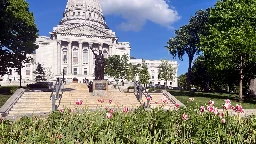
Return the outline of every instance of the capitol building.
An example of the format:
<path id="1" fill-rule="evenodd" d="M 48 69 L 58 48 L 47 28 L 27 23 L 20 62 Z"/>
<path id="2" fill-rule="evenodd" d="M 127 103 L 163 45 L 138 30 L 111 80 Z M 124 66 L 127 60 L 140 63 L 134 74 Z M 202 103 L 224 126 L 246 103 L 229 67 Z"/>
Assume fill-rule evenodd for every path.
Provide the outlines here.
<path id="1" fill-rule="evenodd" d="M 39 62 L 46 69 L 47 79 L 52 80 L 62 76 L 64 70 L 66 80 L 71 82 L 73 78 L 77 78 L 80 83 L 85 78 L 90 80 L 94 80 L 94 72 L 95 62 L 94 55 L 91 49 L 96 51 L 101 50 L 105 58 L 107 58 L 112 55 L 126 55 L 130 56 L 131 47 L 129 42 L 119 42 L 115 33 L 106 24 L 100 4 L 98 0 L 68 0 L 63 16 L 59 23 L 48 36 L 39 36 L 36 41 L 36 43 L 39 47 L 34 54 L 27 55 L 34 59 L 34 62 L 24 64 L 24 67 L 21 73 L 23 82 L 34 81 L 35 77 L 33 73 Z M 161 63 L 161 60 L 145 60 L 151 77 L 149 81 L 153 84 L 164 84 L 164 80 L 158 80 L 158 67 Z M 19 80 L 19 76 L 15 69 L 10 69 L 10 73 L 3 76 L 0 82 L 3 83 L 14 83 Z M 176 69 L 175 80 L 166 82 L 168 86 L 177 87 L 177 75 L 178 65 L 177 61 L 169 61 Z M 142 59 L 129 59 L 130 63 L 134 64 L 142 64 Z M 105 79 L 112 79 L 106 76 Z"/>

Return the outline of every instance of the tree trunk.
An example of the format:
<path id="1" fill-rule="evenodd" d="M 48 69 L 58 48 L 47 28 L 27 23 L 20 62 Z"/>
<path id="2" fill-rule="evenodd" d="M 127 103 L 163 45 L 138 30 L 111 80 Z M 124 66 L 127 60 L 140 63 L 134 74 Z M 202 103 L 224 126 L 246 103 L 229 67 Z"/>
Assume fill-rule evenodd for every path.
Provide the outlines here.
<path id="1" fill-rule="evenodd" d="M 239 89 L 239 101 L 240 103 L 243 99 L 242 100 L 243 96 L 242 98 L 243 94 L 242 92 L 243 86 L 243 56 L 239 57 L 241 58 L 240 61 L 240 74 L 239 72 L 240 76 Z"/>
<path id="2" fill-rule="evenodd" d="M 187 79 L 187 90 L 191 91 L 190 83 L 191 77 L 191 69 L 192 65 L 191 67 L 193 58 L 189 58 L 189 65 L 188 70 L 187 77 L 186 81 Z"/>

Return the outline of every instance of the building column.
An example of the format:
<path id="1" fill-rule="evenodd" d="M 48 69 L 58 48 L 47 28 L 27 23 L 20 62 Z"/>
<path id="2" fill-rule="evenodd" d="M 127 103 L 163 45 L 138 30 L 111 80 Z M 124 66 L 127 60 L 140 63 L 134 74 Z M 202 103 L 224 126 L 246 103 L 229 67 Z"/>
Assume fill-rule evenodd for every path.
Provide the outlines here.
<path id="1" fill-rule="evenodd" d="M 57 41 L 57 74 L 60 74 L 61 72 L 61 41 Z"/>
<path id="2" fill-rule="evenodd" d="M 112 45 L 109 45 L 109 50 L 108 55 L 113 55 L 113 52 L 112 54 L 113 51 L 112 52 L 113 47 Z"/>
<path id="3" fill-rule="evenodd" d="M 72 73 L 72 41 L 70 41 L 68 45 L 68 62 L 67 60 L 68 64 L 68 74 L 71 75 Z"/>
<path id="4" fill-rule="evenodd" d="M 79 66 L 78 68 L 79 74 L 83 75 L 82 74 L 82 70 L 83 56 L 82 58 L 83 54 L 83 46 L 82 48 L 83 42 L 79 42 L 79 54 L 78 58 Z"/>
<path id="5" fill-rule="evenodd" d="M 93 63 L 93 54 L 91 48 L 93 44 L 94 43 L 87 43 L 89 44 L 88 51 L 88 62 L 89 66 L 88 73 L 90 75 L 92 75 L 94 71 L 92 68 L 94 67 L 92 67 Z"/>

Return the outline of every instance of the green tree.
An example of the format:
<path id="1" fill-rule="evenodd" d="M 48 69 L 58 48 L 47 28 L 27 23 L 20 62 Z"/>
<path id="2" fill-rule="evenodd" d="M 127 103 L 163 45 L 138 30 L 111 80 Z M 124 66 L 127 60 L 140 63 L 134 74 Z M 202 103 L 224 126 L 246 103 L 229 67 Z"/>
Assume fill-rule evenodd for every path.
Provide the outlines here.
<path id="1" fill-rule="evenodd" d="M 35 81 L 37 82 L 46 81 L 46 77 L 45 79 L 46 76 L 45 71 L 41 64 L 39 63 L 38 62 L 36 70 L 33 72 L 36 76 L 35 77 Z"/>
<path id="2" fill-rule="evenodd" d="M 7 69 L 9 67 L 16 68 L 20 68 L 20 63 L 27 59 L 26 54 L 30 54 L 34 52 L 37 47 L 35 43 L 36 39 L 38 36 L 38 31 L 35 23 L 33 14 L 29 11 L 29 7 L 28 3 L 24 0 L 0 0 L 0 27 L 1 25 L 0 31 L 1 35 L 0 36 L 0 75 L 6 74 L 8 72 Z"/>
<path id="3" fill-rule="evenodd" d="M 146 66 L 144 59 L 140 70 L 139 71 L 139 81 L 142 85 L 143 83 L 145 87 L 146 85 L 147 84 L 149 83 L 150 75 L 148 71 L 148 69 L 147 64 Z"/>
<path id="4" fill-rule="evenodd" d="M 106 59 L 106 64 L 104 68 L 105 72 L 107 75 L 116 79 L 126 79 L 126 78 L 128 75 L 129 64 L 128 63 L 128 59 L 127 55 L 121 55 L 123 56 L 118 55 L 114 55 L 109 57 Z"/>
<path id="5" fill-rule="evenodd" d="M 167 81 L 169 80 L 173 80 L 175 76 L 175 71 L 176 69 L 172 66 L 173 65 L 169 63 L 168 60 L 161 60 L 161 64 L 159 65 L 158 70 L 159 75 L 158 78 L 161 79 L 165 80 L 165 87 L 167 87 Z"/>
<path id="6" fill-rule="evenodd" d="M 214 68 L 215 67 L 219 69 L 234 68 L 238 69 L 239 77 L 239 95 L 240 101 L 242 100 L 243 78 L 248 74 L 244 71 L 244 67 L 249 63 L 256 60 L 256 24 L 255 17 L 256 13 L 255 9 L 256 1 L 252 0 L 226 0 L 224 1 L 218 1 L 215 5 L 215 7 L 211 9 L 210 13 L 209 22 L 209 34 L 201 37 L 201 41 L 202 49 L 205 54 L 211 55 L 211 59 L 215 62 Z"/>
<path id="7" fill-rule="evenodd" d="M 187 76 L 186 72 L 185 74 L 181 74 L 178 78 L 178 86 L 181 87 L 185 88 L 187 85 L 186 81 L 187 82 L 186 80 L 188 78 L 185 76 Z"/>
<path id="8" fill-rule="evenodd" d="M 196 12 L 195 16 L 191 17 L 189 21 L 189 24 L 183 26 L 178 30 L 175 31 L 176 36 L 168 41 L 166 47 L 174 58 L 175 58 L 177 55 L 180 60 L 183 60 L 183 57 L 185 53 L 188 55 L 189 60 L 189 64 L 187 76 L 187 89 L 190 90 L 190 85 L 192 61 L 193 61 L 195 54 L 199 54 L 200 50 L 198 46 L 200 42 L 199 34 L 205 35 L 207 32 L 206 24 L 207 26 L 208 20 L 209 10 L 200 10 Z"/>
<path id="9" fill-rule="evenodd" d="M 128 81 L 135 80 L 136 75 L 139 73 L 138 65 L 132 65 L 130 62 L 129 64 L 129 68 L 127 70 L 127 77 L 126 78 Z"/>

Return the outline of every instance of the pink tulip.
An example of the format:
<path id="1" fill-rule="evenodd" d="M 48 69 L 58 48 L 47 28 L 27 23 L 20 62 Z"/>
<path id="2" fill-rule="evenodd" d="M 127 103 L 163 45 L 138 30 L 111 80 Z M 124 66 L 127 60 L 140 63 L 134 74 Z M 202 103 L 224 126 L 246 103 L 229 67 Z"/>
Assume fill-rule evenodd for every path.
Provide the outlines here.
<path id="1" fill-rule="evenodd" d="M 209 103 L 210 105 L 214 105 L 214 101 L 210 100 Z"/>
<path id="2" fill-rule="evenodd" d="M 194 98 L 189 98 L 190 101 L 194 101 Z"/>
<path id="3" fill-rule="evenodd" d="M 112 99 L 109 99 L 109 103 L 111 104 L 112 103 Z"/>
<path id="4" fill-rule="evenodd" d="M 212 106 L 207 106 L 207 110 L 210 112 L 214 112 L 214 107 Z"/>
<path id="5" fill-rule="evenodd" d="M 64 108 L 59 108 L 59 110 L 61 113 L 64 112 Z"/>
<path id="6" fill-rule="evenodd" d="M 224 117 L 225 114 L 223 112 L 219 114 L 220 119 L 221 118 Z"/>
<path id="7" fill-rule="evenodd" d="M 112 118 L 112 114 L 110 113 L 106 113 L 106 118 L 108 118 L 108 119 Z"/>
<path id="8" fill-rule="evenodd" d="M 183 121 L 184 120 L 188 120 L 188 115 L 186 115 L 185 112 L 182 116 Z"/>
<path id="9" fill-rule="evenodd" d="M 82 105 L 83 101 L 79 99 L 76 101 L 77 106 L 78 105 Z"/>
<path id="10" fill-rule="evenodd" d="M 229 103 L 230 105 L 231 101 L 228 99 L 224 100 L 226 102 L 224 103 Z"/>
<path id="11" fill-rule="evenodd" d="M 100 98 L 99 100 L 98 98 L 98 102 L 101 102 Z"/>
<path id="12" fill-rule="evenodd" d="M 167 103 L 168 105 L 168 101 L 167 98 L 166 98 L 162 99 L 163 104 L 164 103 Z"/>
<path id="13" fill-rule="evenodd" d="M 123 112 L 127 113 L 128 111 L 129 113 L 129 108 L 125 107 L 123 108 Z"/>
<path id="14" fill-rule="evenodd" d="M 234 110 L 239 113 L 244 113 L 244 111 L 242 107 L 242 106 L 237 104 Z"/>
<path id="15" fill-rule="evenodd" d="M 231 104 L 229 103 L 225 103 L 223 106 L 224 109 L 230 109 L 231 108 Z"/>
<path id="16" fill-rule="evenodd" d="M 155 104 L 158 104 L 158 101 L 156 101 Z"/>
<path id="17" fill-rule="evenodd" d="M 69 112 L 74 113 L 74 110 L 72 109 L 69 110 L 71 111 Z"/>
<path id="18" fill-rule="evenodd" d="M 179 108 L 180 105 L 176 103 L 175 106 L 177 108 Z"/>
<path id="19" fill-rule="evenodd" d="M 219 112 L 217 108 L 214 108 L 214 113 L 216 116 Z"/>
<path id="20" fill-rule="evenodd" d="M 200 112 L 204 112 L 205 111 L 205 107 L 204 106 L 200 106 L 199 110 Z"/>
<path id="21" fill-rule="evenodd" d="M 152 99 L 149 97 L 147 97 L 147 101 L 150 101 Z"/>
<path id="22" fill-rule="evenodd" d="M 110 109 L 110 113 L 113 114 L 114 113 L 114 109 Z"/>
<path id="23" fill-rule="evenodd" d="M 225 119 L 221 119 L 221 121 L 223 124 L 227 122 L 226 121 Z"/>

